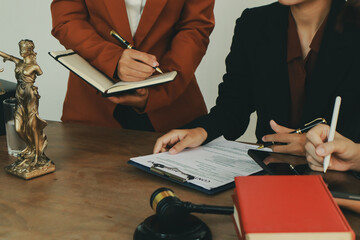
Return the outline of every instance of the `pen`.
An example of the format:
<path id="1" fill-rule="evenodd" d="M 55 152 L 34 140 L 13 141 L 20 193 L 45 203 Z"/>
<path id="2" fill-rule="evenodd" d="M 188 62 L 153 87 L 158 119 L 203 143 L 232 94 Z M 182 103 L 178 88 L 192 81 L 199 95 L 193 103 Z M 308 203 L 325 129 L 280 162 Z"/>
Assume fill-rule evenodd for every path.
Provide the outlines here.
<path id="1" fill-rule="evenodd" d="M 338 117 L 341 101 L 341 97 L 339 96 L 337 97 L 336 98 L 333 113 L 330 128 L 328 138 L 328 142 L 329 142 L 333 141 L 335 133 Z M 326 173 L 328 166 L 329 168 L 331 153 L 324 158 L 323 169 L 325 174 Z"/>
<path id="2" fill-rule="evenodd" d="M 333 197 L 338 198 L 350 199 L 350 200 L 354 199 L 352 200 L 358 200 L 358 201 L 360 200 L 360 196 L 358 195 L 350 194 L 334 191 L 330 191 L 333 196 Z"/>
<path id="3" fill-rule="evenodd" d="M 110 33 L 110 35 L 114 37 L 116 39 L 122 43 L 127 47 L 125 48 L 132 49 L 136 49 L 135 47 L 126 40 L 113 30 L 111 30 Z M 163 73 L 159 67 L 153 67 L 154 69 L 160 73 Z"/>
<path id="4" fill-rule="evenodd" d="M 327 123 L 325 119 L 323 118 L 318 118 L 304 125 L 304 127 L 302 128 L 297 129 L 289 133 L 292 134 L 294 133 L 299 134 L 304 133 L 306 132 L 317 125 L 323 123 Z M 275 145 L 275 142 L 267 142 L 257 148 L 260 149 L 274 145 Z"/>
<path id="5" fill-rule="evenodd" d="M 295 175 L 301 175 L 299 173 L 292 164 L 289 164 L 289 166 L 290 170 L 294 172 Z"/>

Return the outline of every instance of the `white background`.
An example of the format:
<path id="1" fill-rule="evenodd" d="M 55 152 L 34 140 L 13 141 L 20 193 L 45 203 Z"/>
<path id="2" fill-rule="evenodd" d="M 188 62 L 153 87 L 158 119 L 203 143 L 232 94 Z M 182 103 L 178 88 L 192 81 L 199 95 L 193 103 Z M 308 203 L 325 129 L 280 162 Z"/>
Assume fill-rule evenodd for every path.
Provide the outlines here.
<path id="1" fill-rule="evenodd" d="M 19 57 L 19 53 L 18 42 L 22 39 L 30 39 L 34 41 L 35 45 L 35 51 L 38 53 L 37 60 L 44 73 L 36 79 L 36 84 L 39 88 L 39 92 L 41 96 L 39 110 L 41 117 L 47 120 L 54 120 L 59 121 L 62 113 L 62 106 L 67 87 L 68 71 L 54 60 L 48 54 L 49 51 L 60 50 L 64 49 L 54 37 L 50 33 L 52 25 L 50 6 L 51 1 L 41 0 L 0 0 L 0 50 L 14 56 Z M 216 26 L 210 38 L 210 44 L 207 52 L 196 73 L 200 87 L 209 110 L 214 105 L 217 95 L 217 90 L 218 84 L 222 81 L 222 77 L 225 72 L 225 66 L 224 61 L 229 51 L 236 19 L 240 16 L 242 12 L 245 8 L 263 5 L 272 2 L 272 0 L 216 0 L 215 7 L 215 16 Z M 0 73 L 0 78 L 10 81 L 16 82 L 14 74 L 14 64 L 10 62 L 3 63 L 1 60 L 0 68 L 4 68 L 4 72 Z M 241 140 L 254 142 L 255 116 L 252 116 L 252 120 L 248 130 Z"/>

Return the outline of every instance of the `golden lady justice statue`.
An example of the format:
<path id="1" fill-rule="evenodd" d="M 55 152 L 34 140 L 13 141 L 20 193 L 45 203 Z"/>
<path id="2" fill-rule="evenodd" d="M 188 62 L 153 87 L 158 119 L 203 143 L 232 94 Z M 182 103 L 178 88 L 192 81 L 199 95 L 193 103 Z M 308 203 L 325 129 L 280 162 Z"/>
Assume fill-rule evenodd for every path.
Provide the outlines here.
<path id="1" fill-rule="evenodd" d="M 46 121 L 40 118 L 38 113 L 39 99 L 38 88 L 34 85 L 36 77 L 42 74 L 42 71 L 36 61 L 36 54 L 34 51 L 35 46 L 32 40 L 22 40 L 19 42 L 20 54 L 23 60 L 7 54 L 0 51 L 0 56 L 4 58 L 3 61 L 11 61 L 15 63 L 15 76 L 17 80 L 16 96 L 17 102 L 14 119 L 15 121 L 15 130 L 25 142 L 27 146 L 19 155 L 16 161 L 5 168 L 6 172 L 10 173 L 25 179 L 29 179 L 43 175 L 55 171 L 55 164 L 45 155 L 44 151 L 47 145 L 47 138 L 43 131 L 47 124 Z"/>

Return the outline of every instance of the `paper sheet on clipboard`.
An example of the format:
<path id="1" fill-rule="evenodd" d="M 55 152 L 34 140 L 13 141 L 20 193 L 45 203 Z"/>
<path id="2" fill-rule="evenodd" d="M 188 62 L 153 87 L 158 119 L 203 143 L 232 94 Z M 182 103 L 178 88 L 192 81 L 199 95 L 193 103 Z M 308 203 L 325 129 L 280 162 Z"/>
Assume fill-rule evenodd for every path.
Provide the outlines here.
<path id="1" fill-rule="evenodd" d="M 167 152 L 132 158 L 131 161 L 149 168 L 153 171 L 158 171 L 164 173 L 168 173 L 168 175 L 198 186 L 208 190 L 220 187 L 234 181 L 234 176 L 246 176 L 263 170 L 246 152 L 250 149 L 255 149 L 259 146 L 226 140 L 224 137 L 220 137 L 207 144 L 194 149 L 188 149 L 178 154 L 172 155 Z M 271 151 L 271 149 L 263 149 L 266 151 Z"/>

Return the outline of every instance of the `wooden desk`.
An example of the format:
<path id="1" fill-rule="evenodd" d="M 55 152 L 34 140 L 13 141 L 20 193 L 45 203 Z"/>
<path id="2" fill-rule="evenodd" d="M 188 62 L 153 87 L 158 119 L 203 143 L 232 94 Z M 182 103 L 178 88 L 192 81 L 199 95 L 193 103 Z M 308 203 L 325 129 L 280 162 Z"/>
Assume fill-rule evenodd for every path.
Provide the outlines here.
<path id="1" fill-rule="evenodd" d="M 2 168 L 15 160 L 7 154 L 5 135 L 0 137 L 0 239 L 128 239 L 132 239 L 134 231 L 138 224 L 153 213 L 149 205 L 149 199 L 154 190 L 160 187 L 170 187 L 183 200 L 192 202 L 219 205 L 233 205 L 230 196 L 232 189 L 215 196 L 209 196 L 167 181 L 139 170 L 127 164 L 130 157 L 148 154 L 152 152 L 152 148 L 156 139 L 160 134 L 144 132 L 94 127 L 76 124 L 66 124 L 51 122 L 45 130 L 49 140 L 49 144 L 46 153 L 56 164 L 57 172 L 30 181 L 26 181 L 7 174 L 3 171 Z M 231 216 L 205 215 L 197 215 L 210 227 L 214 240 L 237 239 Z M 350 212 L 344 213 L 360 239 L 360 217 Z"/>

